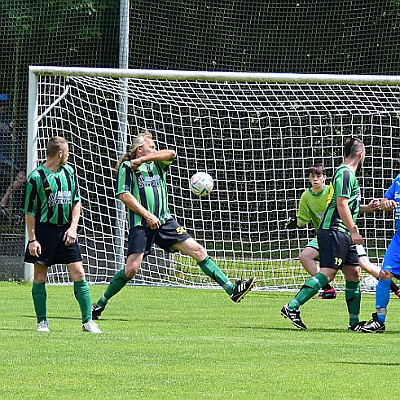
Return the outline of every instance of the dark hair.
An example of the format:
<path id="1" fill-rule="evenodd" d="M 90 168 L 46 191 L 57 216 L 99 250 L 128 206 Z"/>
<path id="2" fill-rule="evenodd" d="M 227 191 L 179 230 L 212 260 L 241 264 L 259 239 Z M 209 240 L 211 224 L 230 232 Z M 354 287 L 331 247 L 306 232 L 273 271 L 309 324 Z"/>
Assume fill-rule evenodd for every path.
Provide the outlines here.
<path id="1" fill-rule="evenodd" d="M 315 164 L 309 167 L 307 171 L 309 176 L 311 174 L 318 175 L 326 175 L 324 167 L 321 163 L 315 163 Z"/>
<path id="2" fill-rule="evenodd" d="M 355 137 L 351 137 L 346 140 L 344 147 L 344 157 L 346 158 L 350 157 L 351 158 L 357 153 L 360 151 L 364 151 L 364 146 L 363 142 L 359 139 Z"/>

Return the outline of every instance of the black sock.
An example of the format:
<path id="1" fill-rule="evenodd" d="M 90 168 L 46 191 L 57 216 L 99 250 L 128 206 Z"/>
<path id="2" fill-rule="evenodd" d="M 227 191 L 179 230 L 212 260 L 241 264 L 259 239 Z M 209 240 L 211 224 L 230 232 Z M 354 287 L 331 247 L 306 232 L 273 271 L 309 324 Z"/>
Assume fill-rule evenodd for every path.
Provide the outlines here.
<path id="1" fill-rule="evenodd" d="M 325 290 L 323 291 L 327 290 L 332 289 L 332 287 L 329 283 L 327 284 L 323 287 L 322 286 L 322 290 Z"/>
<path id="2" fill-rule="evenodd" d="M 390 286 L 390 290 L 394 293 L 396 294 L 399 290 L 400 289 L 399 286 L 398 286 L 392 281 Z"/>

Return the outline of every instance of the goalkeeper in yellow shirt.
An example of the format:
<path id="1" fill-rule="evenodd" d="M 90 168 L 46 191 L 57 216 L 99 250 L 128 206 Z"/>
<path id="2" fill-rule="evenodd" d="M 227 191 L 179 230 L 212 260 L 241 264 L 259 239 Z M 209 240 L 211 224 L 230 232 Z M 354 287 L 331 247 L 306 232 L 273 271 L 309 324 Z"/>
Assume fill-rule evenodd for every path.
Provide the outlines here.
<path id="1" fill-rule="evenodd" d="M 287 229 L 292 229 L 305 227 L 311 221 L 316 231 L 332 196 L 332 187 L 326 184 L 326 175 L 325 170 L 322 164 L 316 163 L 308 168 L 308 174 L 311 186 L 303 193 L 300 199 L 298 212 L 296 218 L 290 218 L 286 225 Z M 299 254 L 299 260 L 306 271 L 312 276 L 319 272 L 319 266 L 317 262 L 319 255 L 319 250 L 317 238 L 315 236 Z M 377 278 L 381 269 L 370 261 L 363 246 L 356 245 L 361 269 Z M 323 290 L 319 295 L 319 299 L 332 299 L 336 298 L 336 291 L 329 283 L 321 289 Z M 362 210 L 365 212 L 373 212 L 379 209 L 379 201 L 373 200 Z M 392 280 L 391 291 L 400 298 L 400 289 Z"/>

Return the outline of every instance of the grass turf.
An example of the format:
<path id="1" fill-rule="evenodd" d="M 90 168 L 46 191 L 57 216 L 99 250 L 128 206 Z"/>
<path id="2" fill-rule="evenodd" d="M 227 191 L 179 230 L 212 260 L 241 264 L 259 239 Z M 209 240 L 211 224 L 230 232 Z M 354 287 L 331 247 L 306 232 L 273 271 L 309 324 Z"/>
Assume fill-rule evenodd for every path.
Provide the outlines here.
<path id="1" fill-rule="evenodd" d="M 292 297 L 292 293 L 251 293 L 239 304 L 234 304 L 221 290 L 199 290 L 152 287 L 127 287 L 110 302 L 99 323 L 103 335 L 91 335 L 81 331 L 78 305 L 74 298 L 72 286 L 47 286 L 50 333 L 37 333 L 29 285 L 3 282 L 0 284 L 2 321 L 0 332 L 0 399 L 128 399 L 132 398 L 155 399 L 333 399 L 390 398 L 396 394 L 400 353 L 399 341 L 400 337 L 399 299 L 391 297 L 387 331 L 378 335 L 347 332 L 347 313 L 344 299 L 341 293 L 336 300 L 311 300 L 301 308 L 303 320 L 310 328 L 306 331 L 299 331 L 279 315 L 280 308 Z M 361 317 L 368 320 L 374 308 L 374 296 L 364 295 Z M 105 286 L 91 286 L 93 299 L 97 299 L 104 290 Z"/>

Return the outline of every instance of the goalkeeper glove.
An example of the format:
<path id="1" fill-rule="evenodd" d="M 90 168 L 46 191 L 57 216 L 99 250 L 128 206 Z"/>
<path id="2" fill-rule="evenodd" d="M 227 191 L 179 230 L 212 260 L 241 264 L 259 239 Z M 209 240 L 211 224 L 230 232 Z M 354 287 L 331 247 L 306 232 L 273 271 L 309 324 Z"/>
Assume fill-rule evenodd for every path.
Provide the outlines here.
<path id="1" fill-rule="evenodd" d="M 286 229 L 297 229 L 298 227 L 297 222 L 297 218 L 291 217 L 285 222 L 284 227 Z"/>

